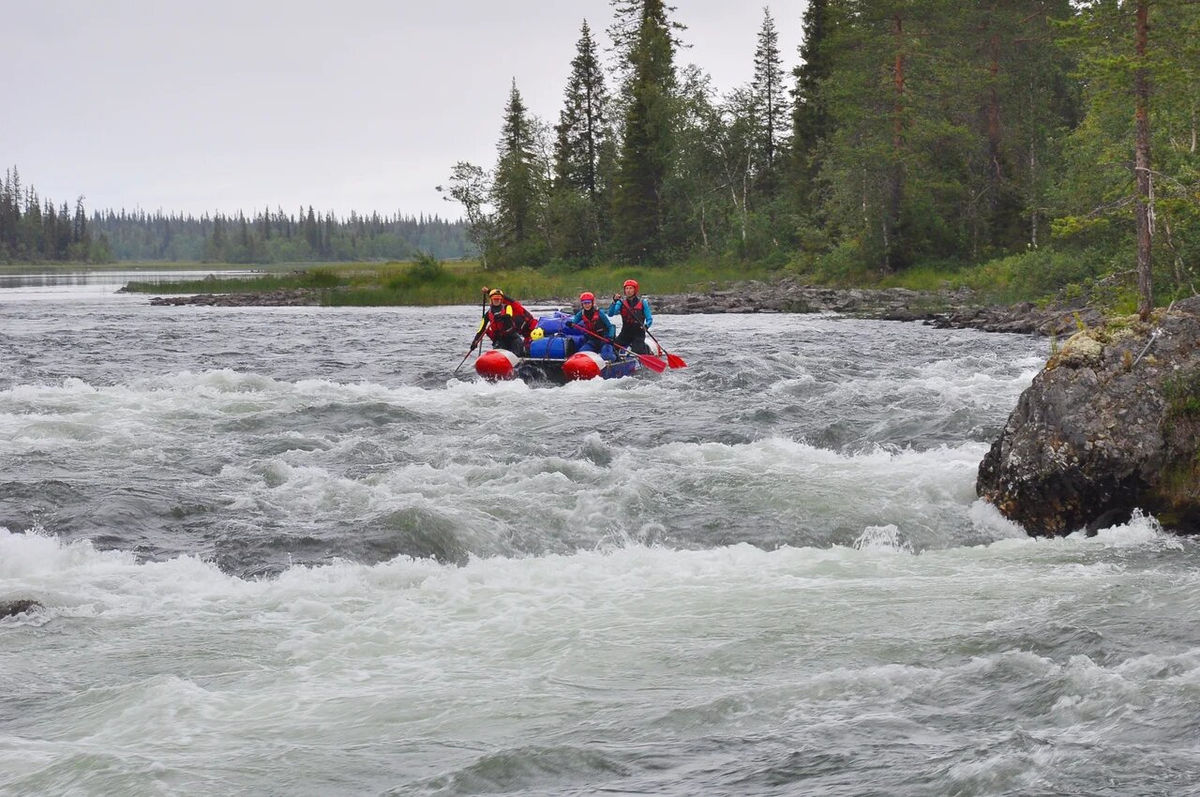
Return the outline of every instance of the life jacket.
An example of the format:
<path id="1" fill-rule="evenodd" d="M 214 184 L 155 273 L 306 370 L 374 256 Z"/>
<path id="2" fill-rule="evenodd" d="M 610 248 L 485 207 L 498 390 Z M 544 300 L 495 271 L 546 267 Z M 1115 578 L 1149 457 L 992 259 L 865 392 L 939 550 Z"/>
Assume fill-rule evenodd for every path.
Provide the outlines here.
<path id="1" fill-rule="evenodd" d="M 620 300 L 621 304 L 620 313 L 623 325 L 631 325 L 635 328 L 642 328 L 645 324 L 645 318 L 641 296 L 636 296 L 636 301 L 631 308 L 629 298 L 624 297 Z"/>
<path id="2" fill-rule="evenodd" d="M 490 304 L 484 314 L 484 318 L 486 325 L 486 334 L 494 340 L 508 336 L 516 332 L 527 339 L 537 322 L 535 318 L 517 302 L 506 298 L 501 308 L 494 308 Z"/>
<path id="3" fill-rule="evenodd" d="M 604 324 L 604 317 L 599 310 L 593 308 L 590 314 L 586 311 L 582 313 L 580 326 L 600 338 L 607 338 L 609 334 L 608 326 Z"/>

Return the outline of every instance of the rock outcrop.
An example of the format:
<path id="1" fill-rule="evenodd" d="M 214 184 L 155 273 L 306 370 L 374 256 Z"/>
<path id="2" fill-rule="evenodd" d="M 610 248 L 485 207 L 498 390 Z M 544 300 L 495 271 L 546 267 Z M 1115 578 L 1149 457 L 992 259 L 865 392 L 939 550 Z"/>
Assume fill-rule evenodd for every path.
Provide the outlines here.
<path id="1" fill-rule="evenodd" d="M 1085 528 L 1091 530 L 1127 519 L 1136 508 L 1155 515 L 1165 528 L 1184 533 L 1200 533 L 1200 296 L 1178 303 L 1146 325 L 1131 317 L 1080 331 L 1064 343 L 1021 397 L 1004 430 L 980 464 L 976 493 L 1035 536 L 1063 535 Z"/>
<path id="2" fill-rule="evenodd" d="M 0 619 L 15 616 L 19 614 L 35 612 L 41 610 L 42 606 L 38 601 L 30 599 L 16 599 L 18 600 L 0 601 Z"/>
<path id="3" fill-rule="evenodd" d="M 297 289 L 284 289 L 258 293 L 254 292 L 215 294 L 199 294 L 168 296 L 155 296 L 150 299 L 150 305 L 193 305 L 235 307 L 264 306 L 316 306 L 322 303 L 321 293 L 310 289 L 299 288 Z"/>

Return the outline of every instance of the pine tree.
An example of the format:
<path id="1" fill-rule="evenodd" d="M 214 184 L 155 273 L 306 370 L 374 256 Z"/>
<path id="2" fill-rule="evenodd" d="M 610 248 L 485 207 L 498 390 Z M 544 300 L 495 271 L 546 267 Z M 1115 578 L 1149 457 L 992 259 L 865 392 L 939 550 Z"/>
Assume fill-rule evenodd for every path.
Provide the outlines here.
<path id="1" fill-rule="evenodd" d="M 1196 125 L 1196 37 L 1200 32 L 1200 4 L 1184 0 L 1137 1 L 1096 0 L 1081 5 L 1064 42 L 1080 59 L 1078 71 L 1084 82 L 1085 115 L 1068 140 L 1069 173 L 1062 199 L 1065 213 L 1051 224 L 1058 235 L 1066 239 L 1085 233 L 1087 243 L 1105 242 L 1116 252 L 1133 252 L 1141 315 L 1147 315 L 1154 305 L 1153 254 L 1164 247 L 1174 265 L 1175 290 L 1192 290 L 1186 265 L 1200 255 L 1200 218 L 1194 198 L 1200 192 L 1194 145 Z M 1112 225 L 1114 217 L 1125 223 Z"/>
<path id="2" fill-rule="evenodd" d="M 1054 176 L 1047 171 L 1057 156 L 1054 143 L 1061 129 L 1074 124 L 1078 114 L 1069 74 L 1071 62 L 1054 44 L 1053 24 L 1072 15 L 1069 0 L 1019 0 L 1002 4 L 978 4 L 966 10 L 950 27 L 938 56 L 946 91 L 955 103 L 945 111 L 963 131 L 963 144 L 958 153 L 965 167 L 959 178 L 964 190 L 962 211 L 972 261 L 1038 246 L 1039 219 L 1045 205 L 1045 193 Z"/>
<path id="3" fill-rule="evenodd" d="M 752 90 L 756 121 L 756 148 L 759 153 L 761 172 L 766 175 L 772 174 L 788 128 L 789 111 L 783 84 L 782 60 L 779 51 L 778 34 L 769 8 L 764 8 L 762 25 L 759 31 L 754 59 L 754 74 Z"/>
<path id="4" fill-rule="evenodd" d="M 571 62 L 572 69 L 566 89 L 564 105 L 556 131 L 555 168 L 556 187 L 566 187 L 585 195 L 594 202 L 602 189 L 599 170 L 599 161 L 604 144 L 609 134 L 609 122 L 607 114 L 608 98 L 603 75 L 589 27 L 585 19 L 582 25 L 575 58 Z"/>
<path id="5" fill-rule="evenodd" d="M 828 53 L 834 54 L 828 74 L 818 84 L 826 136 L 818 143 L 820 215 L 830 233 L 863 264 L 888 273 L 928 258 L 950 258 L 963 251 L 967 236 L 964 223 L 964 162 L 972 140 L 968 115 L 974 106 L 961 90 L 960 62 L 955 53 L 963 47 L 949 32 L 962 15 L 952 13 L 959 7 L 947 0 L 863 0 L 857 3 L 828 6 Z"/>
<path id="6" fill-rule="evenodd" d="M 611 151 L 611 133 L 608 115 L 609 98 L 589 26 L 584 20 L 565 93 L 564 104 L 557 127 L 554 157 L 554 186 L 549 209 L 554 257 L 585 263 L 595 254 L 607 226 L 608 182 L 604 164 Z"/>
<path id="7" fill-rule="evenodd" d="M 1154 76 L 1155 97 L 1163 98 L 1153 106 L 1154 129 L 1158 132 L 1153 149 L 1157 171 L 1170 177 L 1158 181 L 1156 188 L 1155 210 L 1161 247 L 1161 260 L 1169 262 L 1176 289 L 1196 283 L 1200 262 L 1200 3 L 1166 3 L 1160 10 L 1152 29 L 1170 32 L 1156 41 L 1161 51 L 1160 65 Z"/>
<path id="8" fill-rule="evenodd" d="M 539 266 L 545 263 L 548 255 L 544 219 L 547 180 L 545 159 L 540 151 L 541 143 L 538 128 L 528 113 L 514 79 L 511 88 L 498 147 L 498 160 L 490 192 L 491 202 L 495 209 L 495 252 L 492 258 L 496 265 L 518 265 Z"/>
<path id="9" fill-rule="evenodd" d="M 644 0 L 610 0 L 610 5 L 613 9 L 613 21 L 607 31 L 612 42 L 613 63 L 615 76 L 615 83 L 622 98 L 620 105 L 623 112 L 625 107 L 634 65 L 634 51 L 638 48 L 643 23 L 648 14 L 659 16 L 668 34 L 672 49 L 683 46 L 676 33 L 687 29 L 683 25 L 667 17 L 677 10 L 675 6 L 665 5 L 660 2 L 648 3 Z"/>
<path id="10" fill-rule="evenodd" d="M 816 176 L 819 171 L 818 147 L 831 133 L 831 122 L 825 106 L 828 101 L 822 92 L 822 82 L 831 75 L 833 56 L 828 43 L 832 22 L 827 0 L 809 0 L 803 19 L 803 39 L 800 51 L 801 63 L 792 71 L 796 81 L 793 100 L 791 155 L 795 194 L 802 210 L 808 210 Z"/>
<path id="11" fill-rule="evenodd" d="M 660 0 L 644 0 L 638 39 L 630 54 L 629 104 L 626 113 L 614 195 L 614 234 L 619 255 L 630 262 L 660 262 L 665 253 L 664 224 L 667 211 L 663 190 L 673 154 L 672 135 L 674 127 L 672 95 L 675 88 L 674 49 L 665 7 Z"/>

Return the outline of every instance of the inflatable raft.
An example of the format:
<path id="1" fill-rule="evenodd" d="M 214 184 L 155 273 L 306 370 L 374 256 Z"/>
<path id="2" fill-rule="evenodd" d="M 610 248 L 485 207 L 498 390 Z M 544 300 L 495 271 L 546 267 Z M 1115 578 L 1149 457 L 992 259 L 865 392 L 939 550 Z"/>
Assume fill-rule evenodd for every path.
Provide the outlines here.
<path id="1" fill-rule="evenodd" d="M 483 352 L 475 361 L 475 371 L 482 377 L 490 381 L 521 379 L 528 382 L 545 382 L 560 384 L 576 380 L 620 378 L 634 374 L 644 367 L 642 359 L 648 355 L 636 355 L 607 343 L 601 346 L 599 352 L 580 350 L 589 339 L 586 333 L 568 325 L 571 315 L 556 310 L 552 315 L 540 317 L 534 331 L 527 356 L 521 356 L 504 349 L 494 349 Z"/>

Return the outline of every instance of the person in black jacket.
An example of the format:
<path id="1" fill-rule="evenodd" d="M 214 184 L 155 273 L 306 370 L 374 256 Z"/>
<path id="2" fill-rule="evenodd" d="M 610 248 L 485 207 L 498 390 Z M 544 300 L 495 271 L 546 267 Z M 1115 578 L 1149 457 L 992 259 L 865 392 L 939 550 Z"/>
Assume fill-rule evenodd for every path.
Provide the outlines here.
<path id="1" fill-rule="evenodd" d="M 526 356 L 532 330 L 537 326 L 537 319 L 518 302 L 506 296 L 501 289 L 495 288 L 488 291 L 488 303 L 483 312 L 483 317 L 477 331 L 486 334 L 492 341 L 494 347 L 508 350 L 519 356 Z"/>

